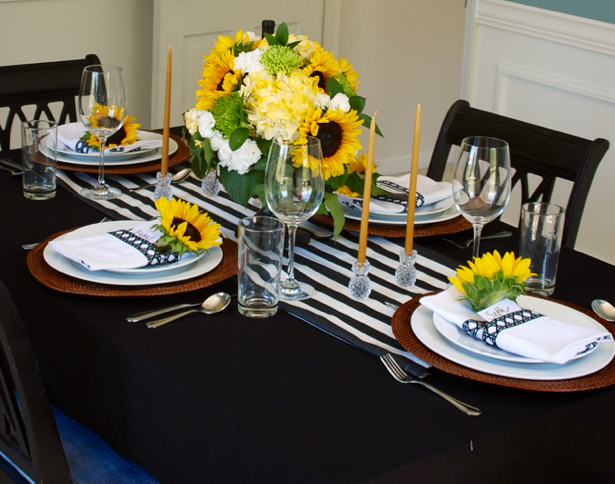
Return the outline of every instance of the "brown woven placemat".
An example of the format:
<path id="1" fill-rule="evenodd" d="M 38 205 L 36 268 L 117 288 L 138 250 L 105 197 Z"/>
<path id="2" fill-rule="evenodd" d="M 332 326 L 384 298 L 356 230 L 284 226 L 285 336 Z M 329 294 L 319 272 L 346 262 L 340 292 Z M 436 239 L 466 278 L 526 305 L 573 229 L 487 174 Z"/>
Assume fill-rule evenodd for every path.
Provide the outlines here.
<path id="1" fill-rule="evenodd" d="M 425 237 L 451 234 L 461 232 L 472 228 L 471 223 L 466 220 L 463 216 L 459 215 L 453 219 L 441 222 L 429 224 L 414 225 L 414 237 Z M 369 235 L 391 238 L 403 238 L 406 234 L 406 225 L 390 225 L 370 223 L 368 229 Z M 360 221 L 350 220 L 346 219 L 344 226 L 345 230 L 356 232 L 360 232 Z M 311 219 L 333 227 L 333 221 L 332 216 L 316 214 Z"/>
<path id="2" fill-rule="evenodd" d="M 533 380 L 519 379 L 494 375 L 471 369 L 451 361 L 439 355 L 423 345 L 413 332 L 411 325 L 411 315 L 420 305 L 419 298 L 415 298 L 400 306 L 393 315 L 392 322 L 393 333 L 402 346 L 417 357 L 437 368 L 447 373 L 482 382 L 520 389 L 548 392 L 567 392 L 588 390 L 606 387 L 615 384 L 615 360 L 611 361 L 606 367 L 594 373 L 582 377 L 564 380 Z M 597 320 L 589 310 L 575 305 L 551 299 L 549 300 L 568 306 Z M 607 330 L 615 336 L 615 329 L 608 325 Z"/>
<path id="3" fill-rule="evenodd" d="M 121 175 L 130 174 L 151 172 L 160 170 L 161 159 L 157 159 L 149 162 L 122 166 L 114 166 L 114 164 L 105 164 L 104 168 L 105 174 L 117 174 Z M 170 134 L 170 137 L 174 139 L 178 145 L 177 151 L 169 157 L 168 166 L 174 166 L 187 160 L 190 156 L 190 151 L 188 145 L 187 147 L 182 138 L 176 135 Z M 98 166 L 71 164 L 57 161 L 57 168 L 67 171 L 74 171 L 90 173 L 98 173 Z"/>
<path id="4" fill-rule="evenodd" d="M 205 274 L 191 279 L 165 284 L 141 286 L 116 286 L 96 283 L 82 280 L 63 274 L 50 267 L 44 259 L 44 250 L 48 243 L 55 238 L 74 229 L 70 229 L 50 236 L 29 252 L 27 259 L 27 265 L 30 272 L 39 282 L 52 289 L 62 292 L 74 294 L 111 297 L 120 296 L 155 296 L 193 291 L 209 286 L 235 275 L 238 270 L 237 244 L 227 239 L 223 239 L 222 248 L 223 256 L 222 260 L 216 268 Z"/>

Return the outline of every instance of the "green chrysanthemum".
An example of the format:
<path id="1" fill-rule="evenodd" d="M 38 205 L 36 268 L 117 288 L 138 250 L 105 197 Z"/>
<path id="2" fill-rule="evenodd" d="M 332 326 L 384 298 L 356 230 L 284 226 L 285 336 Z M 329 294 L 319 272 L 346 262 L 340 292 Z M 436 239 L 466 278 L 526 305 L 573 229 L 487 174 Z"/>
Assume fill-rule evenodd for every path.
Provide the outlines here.
<path id="1" fill-rule="evenodd" d="M 334 75 L 334 79 L 338 81 L 341 86 L 342 86 L 344 94 L 350 98 L 356 95 L 356 91 L 355 91 L 345 75 L 341 73 L 335 76 Z"/>
<path id="2" fill-rule="evenodd" d="M 241 97 L 238 93 L 234 93 L 230 96 L 218 98 L 215 102 L 214 107 L 211 112 L 215 120 L 215 128 L 227 137 L 238 128 L 243 127 L 241 122 L 242 116 L 243 102 Z"/>
<path id="3" fill-rule="evenodd" d="M 273 45 L 263 52 L 260 62 L 266 68 L 268 72 L 275 75 L 281 72 L 289 73 L 295 69 L 300 67 L 303 62 L 303 58 L 292 49 L 287 46 L 277 45 Z"/>

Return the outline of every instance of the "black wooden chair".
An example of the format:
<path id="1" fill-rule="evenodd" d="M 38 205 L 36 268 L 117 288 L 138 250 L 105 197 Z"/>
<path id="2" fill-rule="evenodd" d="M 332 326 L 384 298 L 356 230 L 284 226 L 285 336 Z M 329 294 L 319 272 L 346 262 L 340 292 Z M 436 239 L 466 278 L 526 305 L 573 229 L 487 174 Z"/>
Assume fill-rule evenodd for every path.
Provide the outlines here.
<path id="1" fill-rule="evenodd" d="M 512 184 L 521 183 L 522 204 L 529 201 L 550 201 L 557 177 L 573 182 L 566 209 L 563 239 L 563 245 L 570 248 L 574 247 L 588 194 L 598 166 L 609 147 L 609 141 L 600 138 L 589 140 L 538 126 L 507 117 L 471 107 L 466 100 L 458 100 L 451 107 L 447 113 L 441 127 L 428 169 L 427 176 L 435 180 L 442 180 L 452 145 L 459 146 L 464 138 L 472 136 L 487 136 L 502 139 L 508 142 L 510 149 L 511 165 L 514 170 Z M 529 174 L 538 175 L 542 180 L 531 194 Z"/>
<path id="2" fill-rule="evenodd" d="M 60 124 L 78 121 L 75 99 L 79 92 L 82 71 L 87 66 L 101 63 L 95 54 L 89 54 L 83 59 L 43 63 L 6 66 L 0 66 L 0 121 L 4 118 L 4 111 L 9 110 L 4 124 L 0 126 L 0 150 L 6 150 L 11 149 L 10 143 L 13 126 L 17 127 L 20 123 L 29 119 L 45 119 L 54 120 Z M 34 106 L 34 114 L 28 115 L 23 109 L 27 106 Z M 52 112 L 56 110 L 61 110 L 57 118 Z"/>
<path id="3" fill-rule="evenodd" d="M 0 482 L 28 482 L 60 484 L 74 482 L 91 483 L 156 483 L 157 481 L 141 467 L 120 457 L 93 432 L 69 418 L 58 409 L 51 406 L 46 393 L 37 363 L 26 332 L 6 286 L 0 280 L 0 475 Z"/>

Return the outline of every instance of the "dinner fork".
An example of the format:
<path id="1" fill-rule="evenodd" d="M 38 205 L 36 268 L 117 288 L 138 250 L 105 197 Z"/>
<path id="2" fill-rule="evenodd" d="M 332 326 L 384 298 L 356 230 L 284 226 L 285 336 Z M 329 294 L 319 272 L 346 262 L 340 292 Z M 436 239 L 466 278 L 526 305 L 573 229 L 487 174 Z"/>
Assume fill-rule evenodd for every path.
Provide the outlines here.
<path id="1" fill-rule="evenodd" d="M 479 416 L 483 412 L 478 408 L 460 401 L 425 382 L 415 379 L 406 373 L 389 353 L 384 353 L 380 358 L 387 369 L 396 380 L 402 383 L 415 383 L 423 386 L 440 396 L 466 414 L 470 416 Z"/>

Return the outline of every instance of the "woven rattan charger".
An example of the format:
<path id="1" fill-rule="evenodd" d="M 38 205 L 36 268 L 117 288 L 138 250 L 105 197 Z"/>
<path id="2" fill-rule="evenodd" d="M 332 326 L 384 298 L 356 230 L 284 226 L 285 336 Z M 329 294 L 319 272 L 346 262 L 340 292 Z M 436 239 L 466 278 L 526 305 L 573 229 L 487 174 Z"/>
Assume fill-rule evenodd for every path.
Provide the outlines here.
<path id="1" fill-rule="evenodd" d="M 548 392 L 567 392 L 588 390 L 606 387 L 615 384 L 615 359 L 611 361 L 606 367 L 594 373 L 582 377 L 564 380 L 529 380 L 506 377 L 481 372 L 453 362 L 439 355 L 428 348 L 416 337 L 411 326 L 411 318 L 413 313 L 420 305 L 419 298 L 415 298 L 400 306 L 393 315 L 392 322 L 393 333 L 398 341 L 405 349 L 432 366 L 447 373 L 486 383 L 521 389 Z M 550 300 L 570 307 L 597 320 L 589 310 L 575 305 L 551 299 Z M 605 326 L 608 331 L 615 336 L 615 328 Z"/>
<path id="2" fill-rule="evenodd" d="M 75 294 L 112 297 L 119 296 L 155 296 L 193 291 L 210 286 L 237 274 L 238 267 L 237 244 L 227 239 L 223 239 L 222 248 L 223 255 L 222 260 L 218 266 L 208 273 L 187 280 L 164 284 L 141 286 L 118 286 L 102 284 L 82 280 L 63 274 L 50 267 L 44 259 L 44 250 L 49 242 L 59 236 L 75 229 L 71 229 L 50 236 L 29 252 L 27 259 L 27 266 L 32 275 L 45 286 L 60 292 Z"/>
<path id="3" fill-rule="evenodd" d="M 460 215 L 450 220 L 428 224 L 414 225 L 414 237 L 426 237 L 452 234 L 462 232 L 473 227 L 467 220 Z M 368 229 L 368 235 L 377 236 L 388 238 L 403 238 L 406 234 L 406 225 L 391 225 L 370 223 Z M 360 222 L 346 219 L 343 229 L 354 232 L 360 232 Z M 333 226 L 333 220 L 331 216 L 323 215 L 314 215 L 310 220 L 322 223 L 326 225 Z"/>

